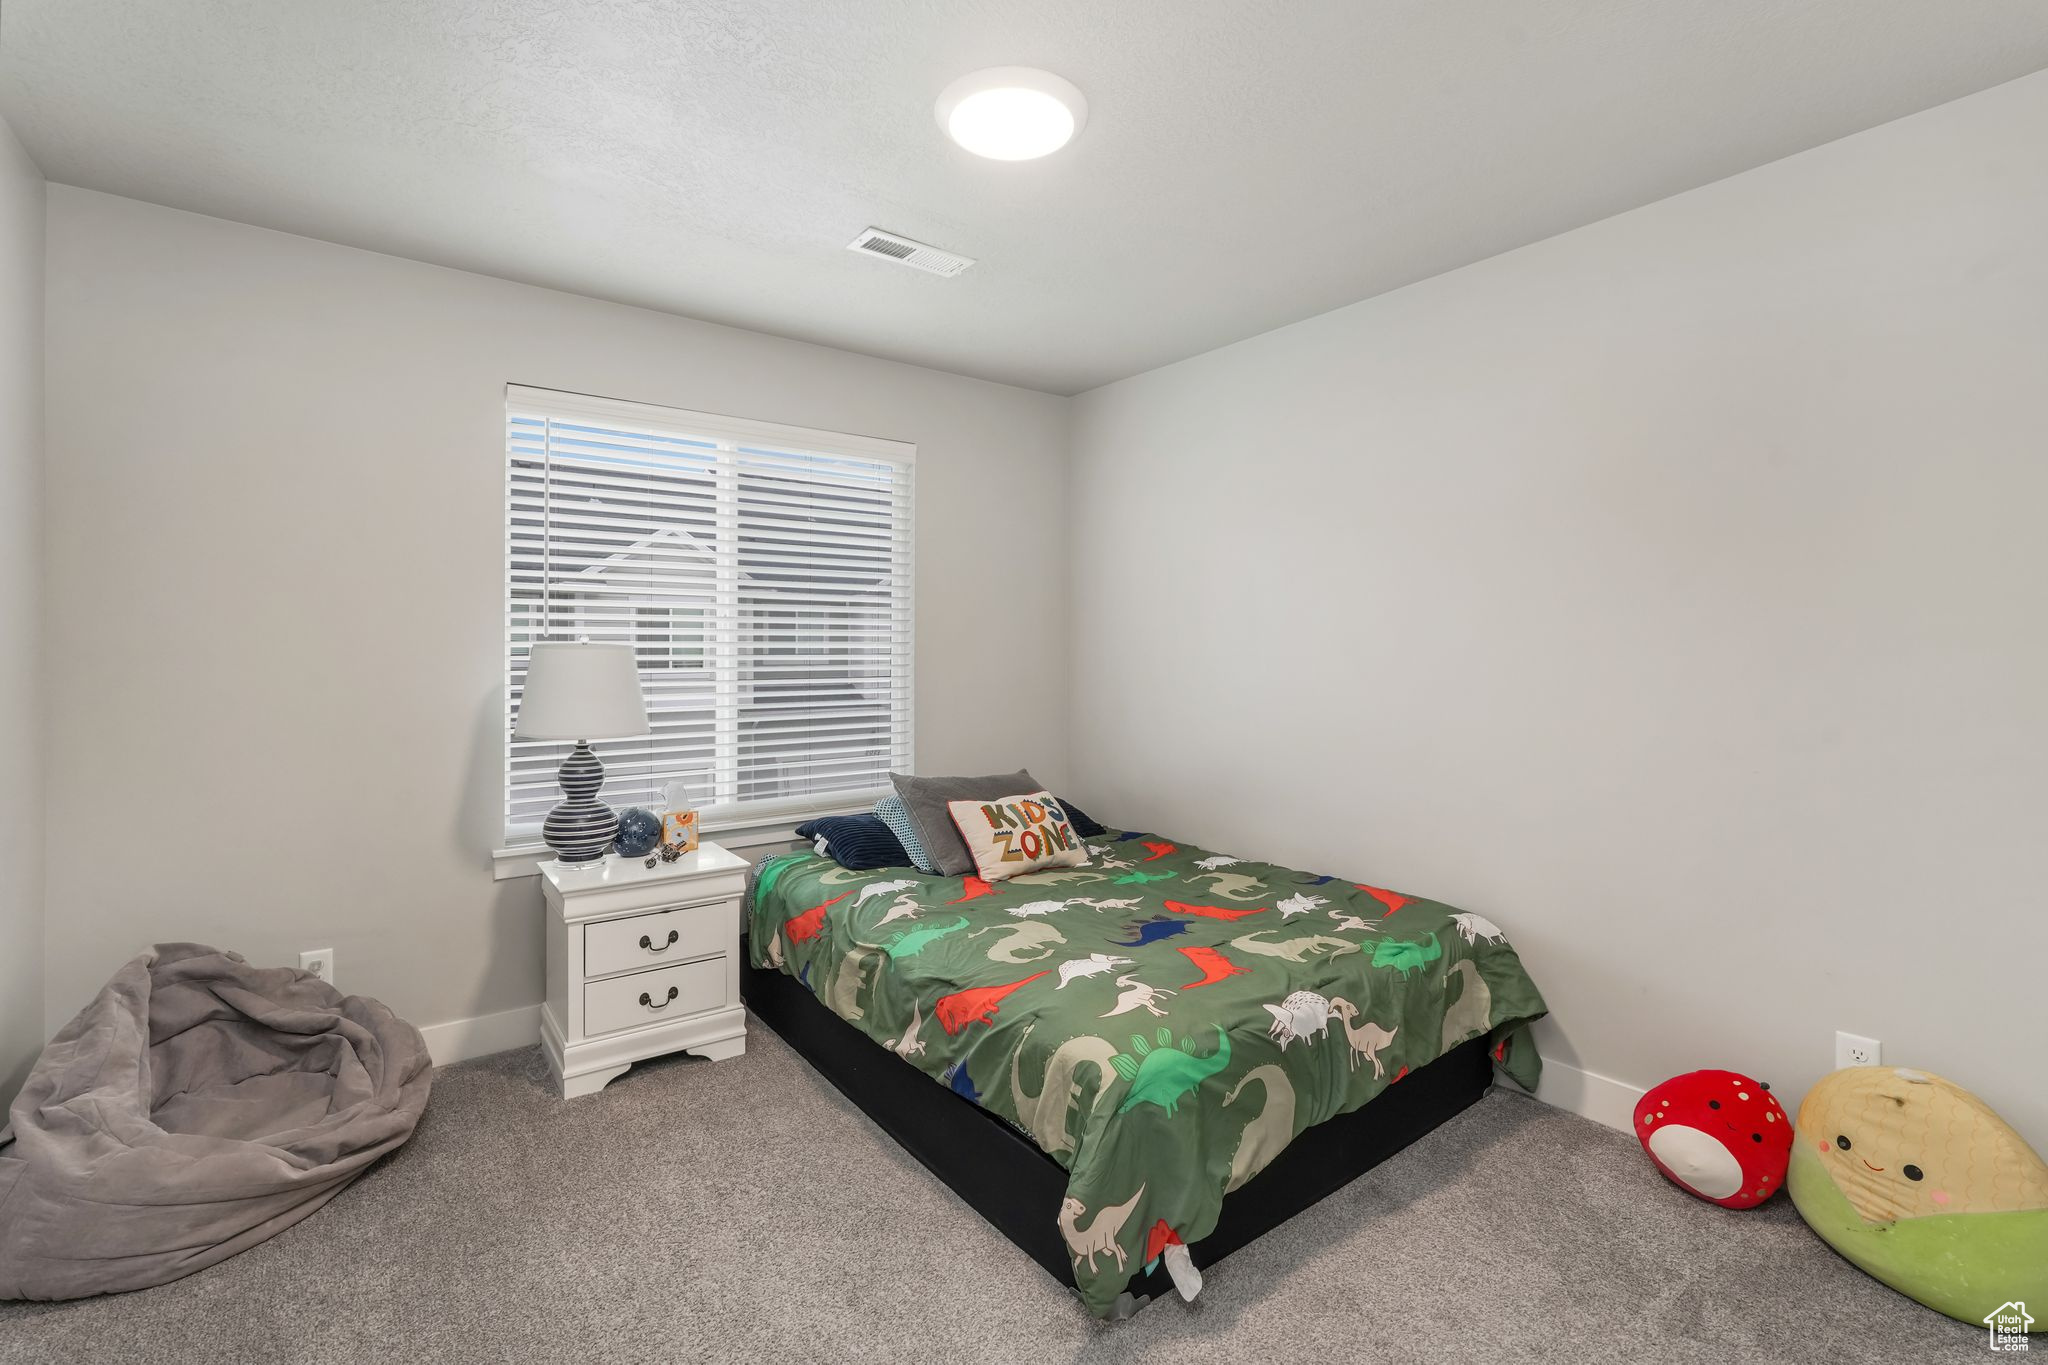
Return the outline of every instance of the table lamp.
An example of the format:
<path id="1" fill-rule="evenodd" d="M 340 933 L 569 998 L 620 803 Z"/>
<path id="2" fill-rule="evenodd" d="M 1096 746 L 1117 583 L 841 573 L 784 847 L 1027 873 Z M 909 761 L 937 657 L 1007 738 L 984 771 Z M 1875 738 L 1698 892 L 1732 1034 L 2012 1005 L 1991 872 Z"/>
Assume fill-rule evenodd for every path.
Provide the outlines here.
<path id="1" fill-rule="evenodd" d="M 513 738 L 524 741 L 575 741 L 576 746 L 560 765 L 557 777 L 565 798 L 547 814 L 542 839 L 563 864 L 588 864 L 602 859 L 617 837 L 618 821 L 615 811 L 598 799 L 605 768 L 590 747 L 590 740 L 630 737 L 650 733 L 632 645 L 582 642 L 538 642 L 531 647 L 523 694 Z"/>

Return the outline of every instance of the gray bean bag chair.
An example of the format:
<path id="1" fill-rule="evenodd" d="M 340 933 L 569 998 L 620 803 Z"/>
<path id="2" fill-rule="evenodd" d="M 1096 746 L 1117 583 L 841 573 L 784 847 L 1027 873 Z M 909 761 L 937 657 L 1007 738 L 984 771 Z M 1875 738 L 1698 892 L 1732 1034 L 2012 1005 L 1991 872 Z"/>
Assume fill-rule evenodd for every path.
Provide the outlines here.
<path id="1" fill-rule="evenodd" d="M 11 1109 L 11 1126 L 0 1130 L 0 1298 L 63 1299 L 162 1285 L 243 1251 L 312 1214 L 378 1159 L 409 1139 L 428 1099 L 432 1066 L 420 1033 L 375 1000 L 344 996 L 318 979 L 290 969 L 253 967 L 236 954 L 193 944 L 170 944 L 130 961 L 48 1045 Z"/>

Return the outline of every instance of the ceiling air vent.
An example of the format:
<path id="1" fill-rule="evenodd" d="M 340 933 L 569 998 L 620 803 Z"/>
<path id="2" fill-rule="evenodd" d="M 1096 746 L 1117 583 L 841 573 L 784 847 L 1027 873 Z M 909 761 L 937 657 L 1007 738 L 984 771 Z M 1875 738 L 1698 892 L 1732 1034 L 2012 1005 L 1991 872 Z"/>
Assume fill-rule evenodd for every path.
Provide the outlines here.
<path id="1" fill-rule="evenodd" d="M 863 231 L 849 246 L 848 250 L 877 256 L 925 271 L 947 277 L 956 276 L 974 264 L 974 260 L 871 227 Z"/>

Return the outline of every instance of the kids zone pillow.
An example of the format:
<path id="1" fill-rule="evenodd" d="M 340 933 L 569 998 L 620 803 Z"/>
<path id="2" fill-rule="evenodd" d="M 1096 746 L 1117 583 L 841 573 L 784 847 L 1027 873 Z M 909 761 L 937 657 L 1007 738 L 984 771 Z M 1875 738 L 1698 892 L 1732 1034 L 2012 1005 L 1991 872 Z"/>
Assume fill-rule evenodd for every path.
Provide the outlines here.
<path id="1" fill-rule="evenodd" d="M 977 875 L 991 883 L 1044 868 L 1087 865 L 1086 845 L 1067 815 L 1047 790 L 986 800 L 958 800 L 948 803 L 950 817 L 973 861 Z"/>

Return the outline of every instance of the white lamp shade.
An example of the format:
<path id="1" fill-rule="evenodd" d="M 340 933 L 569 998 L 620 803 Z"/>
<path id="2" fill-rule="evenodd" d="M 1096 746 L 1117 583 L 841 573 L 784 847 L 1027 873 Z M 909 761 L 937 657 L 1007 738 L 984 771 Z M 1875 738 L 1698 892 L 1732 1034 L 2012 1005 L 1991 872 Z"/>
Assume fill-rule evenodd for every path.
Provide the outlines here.
<path id="1" fill-rule="evenodd" d="M 648 734 L 649 726 L 633 649 L 630 645 L 580 642 L 540 642 L 532 645 L 523 694 L 513 738 L 520 740 L 551 741 L 621 738 Z"/>

